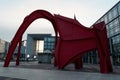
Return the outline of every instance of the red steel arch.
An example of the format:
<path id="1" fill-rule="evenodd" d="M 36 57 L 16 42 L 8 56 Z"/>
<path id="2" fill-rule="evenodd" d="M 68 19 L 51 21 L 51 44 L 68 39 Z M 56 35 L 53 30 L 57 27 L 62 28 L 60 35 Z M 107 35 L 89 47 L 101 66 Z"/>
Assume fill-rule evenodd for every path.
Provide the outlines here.
<path id="1" fill-rule="evenodd" d="M 11 42 L 11 44 L 8 51 L 8 54 L 5 61 L 4 67 L 8 67 L 9 65 L 10 60 L 17 45 L 18 44 L 20 43 L 23 35 L 26 30 L 33 21 L 39 18 L 43 18 L 49 20 L 52 24 L 54 28 L 56 39 L 57 37 L 57 30 L 55 26 L 56 26 L 54 16 L 48 12 L 43 10 L 37 10 L 33 12 L 29 15 L 27 16 L 26 16 L 23 22 L 16 33 L 16 34 Z M 17 64 L 18 66 L 19 62 L 19 61 L 17 61 L 16 65 Z M 18 59 L 19 60 L 19 56 L 20 56 L 19 54 Z M 20 47 L 19 48 L 20 50 Z"/>
<path id="2" fill-rule="evenodd" d="M 21 25 L 18 30 L 12 41 L 10 46 L 8 52 L 4 65 L 4 67 L 8 67 L 14 51 L 17 45 L 18 44 L 19 44 L 18 55 L 16 63 L 16 65 L 19 65 L 20 49 L 21 42 L 22 36 L 25 31 L 31 23 L 35 20 L 39 18 L 44 18 L 50 21 L 52 24 L 54 28 L 56 41 L 55 50 L 55 66 L 59 68 L 60 69 L 62 69 L 67 65 L 74 62 L 76 70 L 77 69 L 82 68 L 82 55 L 91 50 L 96 49 L 98 50 L 98 54 L 100 62 L 100 71 L 101 73 L 105 73 L 112 72 L 112 67 L 110 59 L 110 55 L 108 47 L 107 35 L 106 30 L 105 23 L 103 22 L 93 25 L 91 28 L 87 28 L 79 23 L 76 19 L 73 19 L 65 17 L 58 15 L 52 15 L 48 12 L 43 10 L 36 10 L 26 17 Z M 59 39 L 58 36 L 58 32 L 59 34 Z"/>

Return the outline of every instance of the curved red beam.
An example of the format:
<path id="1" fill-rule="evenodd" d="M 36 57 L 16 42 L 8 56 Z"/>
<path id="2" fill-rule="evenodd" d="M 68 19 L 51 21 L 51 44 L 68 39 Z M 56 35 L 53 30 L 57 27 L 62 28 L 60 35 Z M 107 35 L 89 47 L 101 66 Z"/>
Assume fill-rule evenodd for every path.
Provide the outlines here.
<path id="1" fill-rule="evenodd" d="M 56 26 L 54 18 L 55 17 L 48 12 L 43 10 L 37 10 L 31 13 L 31 14 L 26 17 L 25 18 L 23 22 L 16 33 L 12 41 L 11 40 L 11 44 L 9 48 L 8 53 L 6 57 L 5 64 L 4 62 L 4 67 L 8 67 L 9 65 L 9 63 L 12 57 L 14 51 L 18 43 L 20 42 L 23 35 L 26 30 L 33 21 L 37 19 L 42 18 L 49 20 L 52 24 L 54 28 L 56 39 L 57 41 L 57 30 L 55 26 Z"/>

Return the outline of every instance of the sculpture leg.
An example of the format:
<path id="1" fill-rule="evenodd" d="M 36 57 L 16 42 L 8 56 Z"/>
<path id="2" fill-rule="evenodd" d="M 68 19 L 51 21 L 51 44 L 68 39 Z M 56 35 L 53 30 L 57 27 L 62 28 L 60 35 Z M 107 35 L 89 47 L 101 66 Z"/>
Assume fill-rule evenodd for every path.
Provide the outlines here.
<path id="1" fill-rule="evenodd" d="M 11 58 L 12 58 L 14 47 L 11 47 L 11 44 L 9 47 L 8 53 L 4 62 L 4 67 L 8 67 L 10 63 Z M 16 46 L 17 45 L 13 44 L 14 42 L 13 41 L 10 43 L 14 45 L 12 46 Z"/>
<path id="2" fill-rule="evenodd" d="M 54 61 L 54 65 L 56 68 L 59 64 L 58 60 L 59 62 L 59 54 L 60 44 L 60 40 L 58 40 L 58 41 L 55 48 L 55 56 Z"/>
<path id="3" fill-rule="evenodd" d="M 101 52 L 105 59 L 106 65 L 108 72 L 113 72 L 112 66 L 110 58 L 110 53 L 108 47 L 107 37 L 105 40 L 105 35 L 103 34 L 100 35 L 104 37 L 100 37 L 103 39 L 100 39 L 101 47 L 102 52 Z M 103 33 L 104 33 L 104 32 L 103 31 Z"/>
<path id="4" fill-rule="evenodd" d="M 108 69 L 107 62 L 106 64 L 106 59 L 104 58 L 106 58 L 103 52 L 100 48 L 98 48 L 98 52 L 100 64 L 100 72 L 103 73 L 108 73 L 109 72 Z"/>
<path id="5" fill-rule="evenodd" d="M 105 73 L 112 72 L 112 67 L 110 59 L 110 54 L 108 46 L 107 32 L 105 27 L 105 23 L 103 22 L 100 23 L 95 25 L 94 26 L 94 32 L 95 30 L 97 44 L 98 52 L 100 60 L 100 71 L 101 73 Z"/>
<path id="6" fill-rule="evenodd" d="M 79 69 L 83 67 L 82 61 L 82 57 L 78 58 L 74 63 L 75 65 L 75 69 Z"/>
<path id="7" fill-rule="evenodd" d="M 18 52 L 17 56 L 16 65 L 17 67 L 19 65 L 20 57 L 21 45 L 21 40 L 20 40 L 18 48 Z M 22 39 L 22 38 L 21 37 L 21 39 Z"/>
<path id="8" fill-rule="evenodd" d="M 110 53 L 108 47 L 108 43 L 107 39 L 106 28 L 102 29 L 104 30 L 100 30 L 96 29 L 96 34 L 97 40 L 98 50 L 100 61 L 100 69 L 101 73 L 105 73 L 112 72 L 113 71 L 110 59 Z"/>

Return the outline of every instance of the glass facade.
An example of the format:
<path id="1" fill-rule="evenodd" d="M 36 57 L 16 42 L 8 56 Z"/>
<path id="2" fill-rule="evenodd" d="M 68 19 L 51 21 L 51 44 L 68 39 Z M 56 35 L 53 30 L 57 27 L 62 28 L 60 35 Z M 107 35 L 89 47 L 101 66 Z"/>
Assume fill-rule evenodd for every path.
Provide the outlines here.
<path id="1" fill-rule="evenodd" d="M 44 40 L 44 51 L 48 50 L 53 51 L 54 49 L 55 42 L 55 38 L 51 36 L 52 37 L 45 37 Z"/>
<path id="2" fill-rule="evenodd" d="M 117 6 L 113 7 L 107 14 L 108 14 L 108 22 L 112 21 L 114 19 L 118 16 L 118 13 Z"/>
<path id="3" fill-rule="evenodd" d="M 53 52 L 54 48 L 55 41 L 54 37 L 50 34 L 28 34 L 27 37 L 27 43 L 26 47 L 27 45 L 26 49 L 26 53 L 29 54 L 36 54 L 37 55 L 39 53 L 44 53 Z"/>
<path id="4" fill-rule="evenodd" d="M 116 53 L 120 53 L 120 35 L 118 35 L 113 37 L 112 38 L 113 48 L 113 52 Z"/>
<path id="5" fill-rule="evenodd" d="M 107 32 L 108 30 L 107 34 L 110 35 L 107 37 L 111 37 L 119 33 L 120 33 L 120 27 L 119 23 L 120 23 L 118 18 L 117 18 L 112 21 L 113 22 L 108 23 L 106 27 L 107 27 Z"/>
<path id="6" fill-rule="evenodd" d="M 118 12 L 120 16 L 120 1 L 118 4 Z"/>
<path id="7" fill-rule="evenodd" d="M 98 20 L 95 22 L 98 23 L 102 21 L 104 21 L 106 25 L 108 39 L 109 41 L 109 45 L 110 49 L 111 59 L 114 65 L 120 65 L 120 1 L 114 6 L 105 14 Z M 91 57 L 91 56 L 95 56 L 96 55 L 97 56 L 94 51 L 92 52 L 93 53 L 95 54 L 90 54 L 92 53 L 90 51 L 88 56 L 87 54 L 86 57 L 87 55 L 87 59 L 88 57 L 92 58 L 96 58 L 95 57 Z M 91 63 L 93 63 L 89 61 L 89 60 L 86 62 Z M 91 59 L 94 60 L 99 60 L 97 59 Z M 84 59 L 83 60 L 84 62 Z"/>

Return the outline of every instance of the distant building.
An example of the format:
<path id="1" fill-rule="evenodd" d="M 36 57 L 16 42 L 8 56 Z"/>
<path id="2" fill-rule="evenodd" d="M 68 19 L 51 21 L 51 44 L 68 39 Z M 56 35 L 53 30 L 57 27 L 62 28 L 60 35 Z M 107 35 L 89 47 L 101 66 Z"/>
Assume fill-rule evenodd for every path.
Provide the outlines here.
<path id="1" fill-rule="evenodd" d="M 27 37 L 26 51 L 26 58 L 29 53 L 30 57 L 31 58 L 32 58 L 37 55 L 39 55 L 37 54 L 43 55 L 43 54 L 40 53 L 46 53 L 44 54 L 44 56 L 46 54 L 47 56 L 46 52 L 47 53 L 53 53 L 54 49 L 55 40 L 53 36 L 50 34 L 28 34 Z"/>
<path id="2" fill-rule="evenodd" d="M 42 53 L 46 51 L 46 50 L 49 51 L 47 50 L 52 51 L 54 50 L 54 45 L 55 41 L 54 37 L 50 34 L 28 34 L 27 37 L 27 43 L 26 47 L 27 45 L 26 52 L 28 54 L 33 54 Z"/>
<path id="3" fill-rule="evenodd" d="M 5 57 L 7 53 L 9 46 L 9 42 L 8 42 L 4 40 L 0 39 L 0 58 L 2 61 Z"/>
<path id="4" fill-rule="evenodd" d="M 5 51 L 5 41 L 1 39 L 0 40 L 0 53 L 4 53 Z"/>

